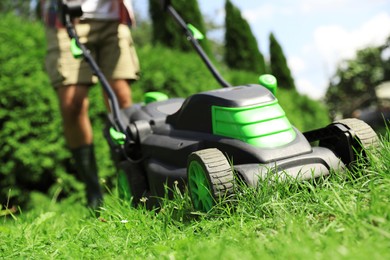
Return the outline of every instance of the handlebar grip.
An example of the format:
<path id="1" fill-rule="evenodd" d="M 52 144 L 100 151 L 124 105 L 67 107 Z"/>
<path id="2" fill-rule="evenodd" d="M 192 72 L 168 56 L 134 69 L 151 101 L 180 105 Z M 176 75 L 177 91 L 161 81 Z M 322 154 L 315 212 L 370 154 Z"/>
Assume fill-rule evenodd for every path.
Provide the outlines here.
<path id="1" fill-rule="evenodd" d="M 80 0 L 74 0 L 70 1 L 66 0 L 57 0 L 58 13 L 61 21 L 64 26 L 66 23 L 66 16 L 70 16 L 69 17 L 72 21 L 74 18 L 78 18 L 82 16 L 83 15 L 82 6 L 82 1 Z"/>

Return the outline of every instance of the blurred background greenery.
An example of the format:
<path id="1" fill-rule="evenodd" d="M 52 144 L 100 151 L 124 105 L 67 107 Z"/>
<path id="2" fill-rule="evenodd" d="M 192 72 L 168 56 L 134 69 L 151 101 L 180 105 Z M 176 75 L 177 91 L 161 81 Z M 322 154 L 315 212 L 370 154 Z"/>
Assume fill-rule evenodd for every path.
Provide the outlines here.
<path id="1" fill-rule="evenodd" d="M 1 0 L 0 5 L 0 186 L 0 204 L 9 207 L 13 205 L 28 205 L 30 191 L 41 191 L 56 199 L 65 196 L 73 196 L 77 199 L 82 199 L 82 185 L 75 177 L 74 170 L 63 137 L 57 98 L 50 84 L 44 69 L 45 45 L 44 27 L 39 18 L 39 9 L 31 8 L 28 1 Z M 274 34 L 270 33 L 270 57 L 266 58 L 262 55 L 247 23 L 239 11 L 230 1 L 226 1 L 226 29 L 225 40 L 223 44 L 206 39 L 201 43 L 224 78 L 233 85 L 256 84 L 259 74 L 272 73 L 279 79 L 278 99 L 292 123 L 302 132 L 327 125 L 334 118 L 338 116 L 348 117 L 363 104 L 356 101 L 364 94 L 369 96 L 367 106 L 377 103 L 374 87 L 390 79 L 390 71 L 389 58 L 382 55 L 385 50 L 389 48 L 389 41 L 380 46 L 374 46 L 360 51 L 354 60 L 346 61 L 341 64 L 336 73 L 329 81 L 329 88 L 325 100 L 314 100 L 297 92 L 282 49 Z M 133 84 L 135 102 L 142 102 L 143 93 L 150 91 L 161 91 L 172 97 L 185 97 L 194 93 L 220 87 L 181 33 L 180 29 L 165 16 L 158 16 L 160 6 L 150 3 L 151 20 L 138 20 L 138 27 L 132 31 L 141 64 L 142 74 L 140 80 Z M 90 93 L 91 103 L 90 114 L 94 129 L 96 151 L 102 184 L 111 189 L 115 186 L 115 172 L 102 131 L 106 120 L 106 112 L 99 86 L 95 86 Z M 173 0 L 172 4 L 185 19 L 205 32 L 214 25 L 203 22 L 196 0 L 190 1 Z"/>

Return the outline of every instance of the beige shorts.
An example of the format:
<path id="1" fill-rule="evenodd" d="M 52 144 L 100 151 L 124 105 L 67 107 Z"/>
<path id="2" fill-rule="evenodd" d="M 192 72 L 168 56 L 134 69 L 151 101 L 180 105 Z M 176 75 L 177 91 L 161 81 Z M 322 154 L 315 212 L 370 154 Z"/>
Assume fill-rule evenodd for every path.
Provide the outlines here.
<path id="1" fill-rule="evenodd" d="M 76 25 L 76 30 L 81 42 L 88 48 L 107 80 L 117 79 L 136 80 L 139 78 L 139 63 L 130 31 L 128 26 L 114 21 L 97 21 L 93 21 L 83 22 Z M 67 85 L 91 85 L 97 83 L 97 77 L 93 73 L 89 65 L 83 58 L 75 59 L 72 54 L 70 48 L 70 39 L 65 29 L 46 28 L 46 34 L 47 44 L 46 69 L 52 84 L 55 88 Z"/>

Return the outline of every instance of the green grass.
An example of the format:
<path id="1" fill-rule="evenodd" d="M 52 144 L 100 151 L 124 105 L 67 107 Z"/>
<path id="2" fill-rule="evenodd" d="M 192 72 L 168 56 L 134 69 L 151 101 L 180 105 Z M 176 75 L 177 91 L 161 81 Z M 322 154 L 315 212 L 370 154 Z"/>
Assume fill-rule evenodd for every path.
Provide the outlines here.
<path id="1" fill-rule="evenodd" d="M 0 258 L 11 259 L 50 259 L 54 258 L 67 259 L 93 258 L 104 259 L 276 259 L 385 259 L 390 257 L 390 137 L 388 132 L 378 158 L 371 160 L 372 163 L 356 171 L 337 173 L 315 182 L 295 182 L 271 185 L 263 184 L 256 188 L 241 187 L 234 198 L 217 206 L 207 214 L 193 212 L 188 194 L 175 193 L 176 199 L 165 202 L 160 212 L 148 211 L 141 207 L 135 209 L 118 201 L 114 195 L 107 195 L 99 218 L 93 216 L 79 201 L 79 197 L 75 195 L 58 202 L 39 193 L 31 193 L 33 207 L 15 215 L 9 214 L 0 218 Z"/>

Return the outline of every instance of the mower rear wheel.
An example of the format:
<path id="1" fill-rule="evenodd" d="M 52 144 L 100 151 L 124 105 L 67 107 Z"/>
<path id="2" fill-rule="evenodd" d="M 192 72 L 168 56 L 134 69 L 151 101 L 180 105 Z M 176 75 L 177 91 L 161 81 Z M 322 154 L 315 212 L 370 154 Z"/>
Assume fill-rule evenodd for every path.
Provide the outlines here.
<path id="1" fill-rule="evenodd" d="M 349 133 L 353 138 L 350 144 L 350 153 L 352 156 L 352 160 L 346 163 L 351 166 L 360 159 L 360 162 L 368 162 L 366 161 L 375 157 L 369 157 L 369 154 L 375 154 L 378 149 L 380 145 L 379 139 L 375 131 L 368 124 L 361 120 L 354 118 L 347 118 L 349 119 L 344 119 L 336 121 L 332 124 L 340 124 L 347 128 Z"/>
<path id="2" fill-rule="evenodd" d="M 379 139 L 376 133 L 371 127 L 371 126 L 361 120 L 353 118 L 347 118 L 349 119 L 345 119 L 339 120 L 334 122 L 334 124 L 341 124 L 353 131 L 360 147 L 354 147 L 357 148 L 361 148 L 358 150 L 365 149 L 363 150 L 370 149 L 375 149 L 379 147 Z"/>
<path id="3" fill-rule="evenodd" d="M 221 151 L 215 148 L 210 148 L 194 152 L 188 157 L 187 174 L 189 193 L 195 210 L 206 212 L 210 211 L 217 201 L 225 196 L 233 193 L 233 186 L 234 178 L 232 168 L 228 161 Z"/>

